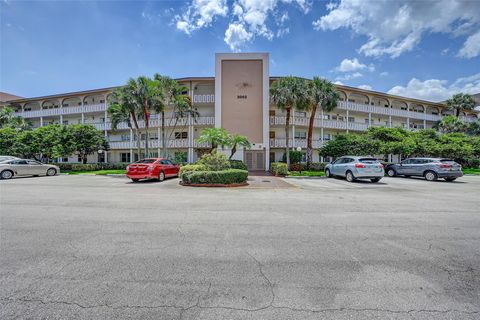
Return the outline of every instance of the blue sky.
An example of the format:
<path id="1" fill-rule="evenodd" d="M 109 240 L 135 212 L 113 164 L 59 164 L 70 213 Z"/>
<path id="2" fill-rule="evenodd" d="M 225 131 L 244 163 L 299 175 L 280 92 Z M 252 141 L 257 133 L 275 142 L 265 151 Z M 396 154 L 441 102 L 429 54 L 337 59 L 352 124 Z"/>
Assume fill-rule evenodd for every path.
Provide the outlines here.
<path id="1" fill-rule="evenodd" d="M 81 1 L 36 2 L 1 0 L 1 49 L 0 90 L 27 97 L 121 85 L 130 77 L 160 73 L 174 77 L 195 76 L 214 76 L 214 53 L 219 52 L 270 52 L 270 75 L 322 76 L 339 83 L 430 100 L 442 100 L 459 90 L 474 94 L 480 91 L 480 1 L 460 2 L 445 0 L 413 2 L 387 1 L 362 2 L 347 0 L 329 2 L 302 0 L 214 0 L 134 2 L 122 1 Z"/>

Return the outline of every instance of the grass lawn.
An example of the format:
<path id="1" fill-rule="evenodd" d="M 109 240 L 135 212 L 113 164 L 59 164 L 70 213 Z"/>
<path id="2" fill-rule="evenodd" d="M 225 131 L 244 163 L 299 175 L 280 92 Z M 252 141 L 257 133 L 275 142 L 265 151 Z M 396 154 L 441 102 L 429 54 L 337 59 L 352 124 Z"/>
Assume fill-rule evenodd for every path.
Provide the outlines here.
<path id="1" fill-rule="evenodd" d="M 480 175 L 480 168 L 464 168 L 463 171 L 464 174 L 471 174 Z"/>
<path id="2" fill-rule="evenodd" d="M 74 175 L 83 174 L 98 175 L 117 174 L 124 174 L 127 172 L 124 170 L 97 170 L 95 171 L 73 171 L 65 172 L 65 173 Z"/>
<path id="3" fill-rule="evenodd" d="M 326 174 L 322 171 L 292 171 L 288 173 L 288 176 L 292 176 L 307 177 L 321 177 L 325 175 Z"/>

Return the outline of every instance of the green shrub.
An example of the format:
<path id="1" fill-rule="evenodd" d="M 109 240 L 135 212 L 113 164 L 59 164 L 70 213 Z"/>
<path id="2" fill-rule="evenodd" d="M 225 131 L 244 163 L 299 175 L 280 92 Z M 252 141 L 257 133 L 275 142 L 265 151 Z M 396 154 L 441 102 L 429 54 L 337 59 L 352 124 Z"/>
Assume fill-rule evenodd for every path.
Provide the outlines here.
<path id="1" fill-rule="evenodd" d="M 292 149 L 289 153 L 290 157 L 290 164 L 300 163 L 304 154 L 304 153 L 300 151 L 292 151 Z M 282 162 L 286 162 L 286 153 L 284 153 L 282 157 Z"/>
<path id="2" fill-rule="evenodd" d="M 179 176 L 183 181 L 183 178 L 182 178 L 184 174 L 195 171 L 207 171 L 207 167 L 205 165 L 199 164 L 188 164 L 190 165 L 185 165 L 180 168 Z"/>
<path id="3" fill-rule="evenodd" d="M 246 164 L 243 161 L 239 160 L 229 160 L 230 166 L 233 169 L 248 170 L 248 168 Z"/>
<path id="4" fill-rule="evenodd" d="M 91 163 L 87 164 L 77 163 L 54 163 L 54 165 L 58 166 L 62 172 L 75 171 L 86 171 L 107 170 L 125 170 L 128 163 Z"/>
<path id="5" fill-rule="evenodd" d="M 230 168 L 230 164 L 228 159 L 224 154 L 214 151 L 214 152 L 203 155 L 199 161 L 197 161 L 197 164 L 201 164 L 206 166 L 208 171 L 218 171 L 225 170 Z"/>
<path id="6" fill-rule="evenodd" d="M 312 162 L 311 164 L 310 162 L 310 167 L 308 169 L 306 163 L 302 163 L 301 166 L 301 171 L 324 171 L 325 167 L 328 163 L 322 162 Z"/>
<path id="7" fill-rule="evenodd" d="M 270 169 L 271 173 L 272 173 L 277 176 L 282 175 L 286 175 L 288 172 L 287 164 L 285 163 L 273 162 L 275 163 L 271 163 Z"/>
<path id="8" fill-rule="evenodd" d="M 183 183 L 188 184 L 224 184 L 243 183 L 247 181 L 248 175 L 248 171 L 244 170 L 234 169 L 228 169 L 221 171 L 189 171 L 184 173 L 181 177 Z"/>

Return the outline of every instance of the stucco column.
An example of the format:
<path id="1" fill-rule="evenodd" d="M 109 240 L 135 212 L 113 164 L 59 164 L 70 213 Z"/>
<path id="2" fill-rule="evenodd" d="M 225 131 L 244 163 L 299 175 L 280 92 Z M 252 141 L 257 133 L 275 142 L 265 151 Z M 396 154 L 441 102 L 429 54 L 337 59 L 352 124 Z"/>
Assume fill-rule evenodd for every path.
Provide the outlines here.
<path id="1" fill-rule="evenodd" d="M 346 132 L 348 135 L 349 131 L 349 111 L 347 108 L 346 113 Z"/>
<path id="2" fill-rule="evenodd" d="M 40 116 L 40 125 L 42 128 L 43 124 L 43 118 L 44 117 Z"/>
<path id="3" fill-rule="evenodd" d="M 296 147 L 295 142 L 295 110 L 293 110 L 292 117 L 292 142 L 291 146 L 294 151 Z"/>
<path id="4" fill-rule="evenodd" d="M 372 123 L 371 114 L 370 112 L 368 115 L 368 126 L 370 127 Z"/>
<path id="5" fill-rule="evenodd" d="M 159 158 L 160 156 L 160 142 L 161 132 L 160 127 L 157 127 L 157 154 Z"/>

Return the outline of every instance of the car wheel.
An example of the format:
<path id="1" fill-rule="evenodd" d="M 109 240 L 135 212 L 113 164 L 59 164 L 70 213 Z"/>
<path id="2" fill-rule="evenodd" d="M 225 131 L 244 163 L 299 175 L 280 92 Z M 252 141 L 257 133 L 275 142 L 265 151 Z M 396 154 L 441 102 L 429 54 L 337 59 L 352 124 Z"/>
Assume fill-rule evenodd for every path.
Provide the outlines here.
<path id="1" fill-rule="evenodd" d="M 57 170 L 53 168 L 49 168 L 46 173 L 47 176 L 55 176 L 57 172 Z"/>
<path id="2" fill-rule="evenodd" d="M 355 181 L 355 178 L 352 172 L 351 171 L 347 171 L 346 174 L 346 180 L 349 182 L 351 182 Z"/>
<path id="3" fill-rule="evenodd" d="M 329 169 L 326 169 L 325 171 L 325 175 L 327 178 L 331 178 L 332 177 L 331 173 Z"/>
<path id="4" fill-rule="evenodd" d="M 9 170 L 5 170 L 0 173 L 0 178 L 3 179 L 11 179 L 13 176 L 14 175 L 12 171 Z"/>
<path id="5" fill-rule="evenodd" d="M 396 172 L 395 170 L 390 168 L 390 169 L 387 170 L 387 175 L 390 177 L 394 177 L 396 176 Z"/>
<path id="6" fill-rule="evenodd" d="M 165 177 L 165 175 L 163 171 L 162 170 L 159 174 L 158 180 L 160 181 L 164 181 Z"/>
<path id="7" fill-rule="evenodd" d="M 134 181 L 134 183 L 139 181 L 139 179 L 131 179 L 133 183 Z"/>
<path id="8" fill-rule="evenodd" d="M 428 181 L 434 181 L 438 179 L 438 178 L 437 174 L 433 171 L 426 171 L 424 174 L 424 178 Z"/>
<path id="9" fill-rule="evenodd" d="M 455 178 L 445 178 L 445 181 L 450 182 L 451 182 L 457 179 Z"/>
<path id="10" fill-rule="evenodd" d="M 382 179 L 380 178 L 372 178 L 374 179 L 370 179 L 372 183 L 376 183 L 380 181 Z"/>

